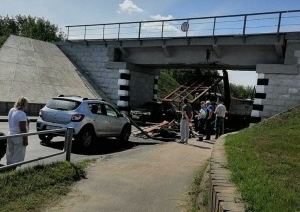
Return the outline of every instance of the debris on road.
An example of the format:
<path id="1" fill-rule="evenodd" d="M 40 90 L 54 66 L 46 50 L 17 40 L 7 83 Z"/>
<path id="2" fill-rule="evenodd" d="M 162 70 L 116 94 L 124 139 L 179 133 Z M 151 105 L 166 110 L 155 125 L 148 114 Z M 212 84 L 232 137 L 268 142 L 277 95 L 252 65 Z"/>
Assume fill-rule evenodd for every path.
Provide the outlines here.
<path id="1" fill-rule="evenodd" d="M 167 141 L 175 141 L 177 137 L 179 140 L 180 138 L 180 124 L 176 121 L 174 120 L 170 122 L 166 121 L 164 121 L 160 123 L 154 124 L 147 126 L 142 127 L 138 125 L 132 120 L 131 119 L 131 123 L 138 129 L 132 131 L 132 135 L 136 137 L 140 137 L 149 138 L 156 140 Z M 194 137 L 194 138 L 199 136 L 197 132 L 195 131 L 193 127 L 190 127 L 190 138 Z"/>

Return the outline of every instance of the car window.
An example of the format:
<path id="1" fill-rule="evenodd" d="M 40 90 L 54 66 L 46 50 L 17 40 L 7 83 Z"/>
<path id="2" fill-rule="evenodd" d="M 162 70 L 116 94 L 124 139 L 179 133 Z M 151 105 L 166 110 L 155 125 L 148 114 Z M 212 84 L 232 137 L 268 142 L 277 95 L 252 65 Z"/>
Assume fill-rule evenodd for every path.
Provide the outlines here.
<path id="1" fill-rule="evenodd" d="M 76 101 L 60 99 L 51 99 L 46 105 L 47 107 L 51 109 L 62 110 L 74 110 L 79 107 L 80 103 L 81 102 Z"/>
<path id="2" fill-rule="evenodd" d="M 91 113 L 96 114 L 101 114 L 101 106 L 100 108 L 98 104 L 89 104 L 89 108 L 91 112 Z"/>
<path id="3" fill-rule="evenodd" d="M 118 117 L 118 113 L 114 108 L 109 105 L 105 105 L 105 108 L 108 116 Z"/>
<path id="4" fill-rule="evenodd" d="M 161 109 L 161 105 L 155 102 L 146 102 L 142 107 L 142 108 L 153 111 L 156 111 Z"/>

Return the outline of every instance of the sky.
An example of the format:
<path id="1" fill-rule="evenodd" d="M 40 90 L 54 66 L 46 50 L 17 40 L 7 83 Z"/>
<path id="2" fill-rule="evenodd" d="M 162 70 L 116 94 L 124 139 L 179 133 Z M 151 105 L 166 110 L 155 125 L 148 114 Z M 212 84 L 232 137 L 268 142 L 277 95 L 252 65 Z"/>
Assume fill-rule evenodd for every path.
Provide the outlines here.
<path id="1" fill-rule="evenodd" d="M 120 22 L 145 21 L 155 20 L 189 18 L 228 15 L 251 13 L 268 12 L 294 10 L 300 9 L 300 0 L 84 0 L 0 0 L 0 16 L 11 16 L 22 15 L 43 18 L 50 21 L 51 24 L 55 24 L 65 32 L 68 25 L 116 23 Z M 229 80 L 231 83 L 248 86 L 252 86 L 256 85 L 257 79 L 257 75 L 254 71 L 252 72 L 229 71 Z"/>

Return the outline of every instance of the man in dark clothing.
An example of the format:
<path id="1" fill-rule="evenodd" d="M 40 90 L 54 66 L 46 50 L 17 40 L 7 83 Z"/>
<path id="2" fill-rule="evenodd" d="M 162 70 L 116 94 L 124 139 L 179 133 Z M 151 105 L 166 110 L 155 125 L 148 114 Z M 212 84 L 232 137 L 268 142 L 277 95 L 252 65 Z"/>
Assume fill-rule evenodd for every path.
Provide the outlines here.
<path id="1" fill-rule="evenodd" d="M 207 113 L 208 113 L 205 125 L 206 129 L 206 138 L 205 136 L 204 140 L 210 140 L 212 128 L 212 124 L 213 118 L 214 107 L 212 106 L 210 101 L 206 101 L 206 105 Z"/>
<path id="2" fill-rule="evenodd" d="M 200 107 L 199 111 L 198 111 L 196 116 L 198 123 L 198 130 L 199 134 L 200 134 L 204 135 L 205 133 L 205 125 L 207 116 L 207 112 L 206 105 L 204 101 L 201 101 L 200 103 Z"/>
<path id="3" fill-rule="evenodd" d="M 192 108 L 190 104 L 189 104 L 187 99 L 184 99 L 183 101 L 184 105 L 182 107 L 182 117 L 180 123 L 180 127 L 181 143 L 186 143 L 188 142 L 189 134 L 189 126 L 192 122 L 193 115 L 192 110 Z"/>

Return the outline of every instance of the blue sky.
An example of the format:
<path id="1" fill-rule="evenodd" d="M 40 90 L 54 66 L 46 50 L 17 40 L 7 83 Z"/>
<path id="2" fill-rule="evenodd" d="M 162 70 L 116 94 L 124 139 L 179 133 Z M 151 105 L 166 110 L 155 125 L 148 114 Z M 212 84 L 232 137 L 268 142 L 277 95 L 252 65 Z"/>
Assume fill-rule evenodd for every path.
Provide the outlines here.
<path id="1" fill-rule="evenodd" d="M 251 13 L 267 12 L 293 10 L 300 9 L 300 0 L 148 0 L 150 1 L 142 0 L 66 0 L 1 0 L 0 16 L 30 15 L 34 17 L 42 17 L 65 31 L 67 25 L 92 24 L 110 23 L 132 21 L 144 21 L 164 19 L 191 18 L 197 17 Z M 256 84 L 257 75 L 253 72 L 238 72 L 229 73 L 230 82 L 235 84 L 252 85 Z"/>

